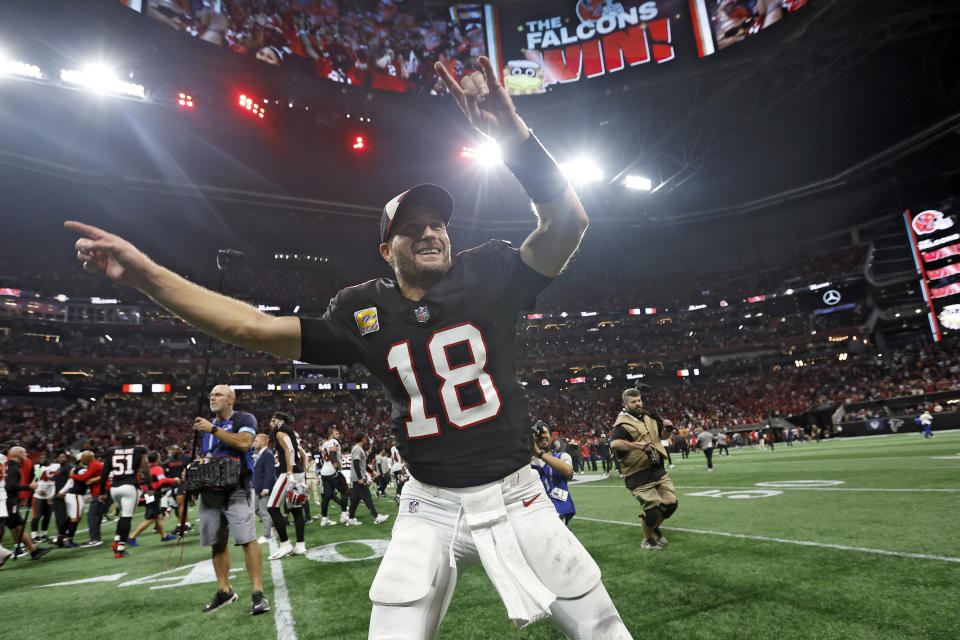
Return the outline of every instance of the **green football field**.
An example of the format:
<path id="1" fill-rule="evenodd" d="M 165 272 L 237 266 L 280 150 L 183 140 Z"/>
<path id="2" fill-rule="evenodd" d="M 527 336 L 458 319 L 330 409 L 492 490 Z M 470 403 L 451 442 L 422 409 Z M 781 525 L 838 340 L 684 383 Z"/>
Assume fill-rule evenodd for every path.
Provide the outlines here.
<path id="1" fill-rule="evenodd" d="M 680 496 L 680 509 L 663 529 L 671 544 L 663 551 L 640 550 L 639 508 L 619 480 L 586 473 L 572 489 L 578 512 L 570 527 L 601 566 L 606 586 L 634 637 L 656 639 L 725 638 L 960 639 L 960 613 L 956 604 L 960 578 L 960 432 L 944 432 L 929 441 L 915 434 L 806 443 L 774 452 L 745 448 L 715 461 L 716 471 L 707 474 L 703 457 L 675 458 L 671 474 Z M 397 510 L 392 499 L 377 501 L 378 508 L 391 515 L 391 520 L 377 527 L 361 505 L 362 527 L 307 527 L 308 556 L 264 563 L 265 590 L 275 610 L 265 616 L 249 616 L 250 588 L 239 549 L 233 551 L 234 585 L 241 601 L 211 614 L 199 613 L 216 589 L 208 551 L 199 547 L 196 533 L 188 534 L 180 567 L 172 570 L 180 550 L 144 532 L 130 557 L 116 561 L 108 548 L 55 550 L 43 559 L 10 561 L 0 571 L 4 638 L 76 637 L 186 639 L 365 638 L 370 608 L 367 593 Z M 462 576 L 438 638 L 561 638 L 549 621 L 516 631 L 482 569 L 475 566 Z M 112 537 L 115 523 L 104 523 L 104 540 Z"/>

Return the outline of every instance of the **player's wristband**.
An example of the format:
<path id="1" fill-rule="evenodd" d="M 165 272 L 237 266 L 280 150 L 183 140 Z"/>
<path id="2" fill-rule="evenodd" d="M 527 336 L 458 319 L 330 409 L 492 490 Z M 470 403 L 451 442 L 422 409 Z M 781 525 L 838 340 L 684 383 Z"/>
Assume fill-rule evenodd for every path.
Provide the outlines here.
<path id="1" fill-rule="evenodd" d="M 559 197 L 566 189 L 568 182 L 556 162 L 532 132 L 526 140 L 503 151 L 504 162 L 524 188 L 534 203 L 547 203 Z"/>

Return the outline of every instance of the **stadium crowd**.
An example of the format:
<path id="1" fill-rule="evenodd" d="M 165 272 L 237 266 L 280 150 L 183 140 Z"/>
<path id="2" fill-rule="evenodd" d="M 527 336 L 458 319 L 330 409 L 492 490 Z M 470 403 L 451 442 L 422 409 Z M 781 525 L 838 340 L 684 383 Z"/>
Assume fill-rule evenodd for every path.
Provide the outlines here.
<path id="1" fill-rule="evenodd" d="M 442 61 L 458 80 L 470 59 L 486 53 L 482 15 L 479 8 L 455 22 L 445 11 L 416 12 L 393 0 L 360 3 L 331 0 L 292 1 L 288 0 L 225 0 L 221 14 L 201 4 L 164 0 L 149 9 L 148 13 L 153 17 L 211 43 L 223 45 L 240 54 L 254 55 L 258 60 L 278 66 L 288 64 L 293 57 L 310 61 L 319 77 L 339 82 L 382 89 L 438 94 L 446 91 L 433 70 L 434 61 Z"/>
<path id="2" fill-rule="evenodd" d="M 894 351 L 887 354 L 865 354 L 842 360 L 832 356 L 802 367 L 777 365 L 762 371 L 692 377 L 657 385 L 645 393 L 646 405 L 674 422 L 682 432 L 700 428 L 734 430 L 766 421 L 771 416 L 789 416 L 803 413 L 816 404 L 847 404 L 960 389 L 960 341 L 950 338 L 940 343 Z M 136 431 L 148 447 L 187 440 L 194 411 L 187 402 L 196 398 L 180 394 L 132 395 L 111 394 L 97 401 L 54 398 L 19 400 L 1 398 L 0 442 L 19 441 L 34 452 L 89 446 L 109 447 L 125 431 Z M 379 442 L 389 438 L 389 406 L 378 390 L 273 392 L 264 390 L 241 392 L 239 403 L 260 419 L 268 420 L 270 413 L 280 408 L 293 412 L 307 442 L 320 440 L 328 427 L 336 425 L 347 439 L 363 431 Z M 618 390 L 630 383 L 592 375 L 584 377 L 584 383 L 557 388 L 528 383 L 532 414 L 568 437 L 602 432 L 619 410 Z M 915 410 L 934 409 L 920 403 Z"/>

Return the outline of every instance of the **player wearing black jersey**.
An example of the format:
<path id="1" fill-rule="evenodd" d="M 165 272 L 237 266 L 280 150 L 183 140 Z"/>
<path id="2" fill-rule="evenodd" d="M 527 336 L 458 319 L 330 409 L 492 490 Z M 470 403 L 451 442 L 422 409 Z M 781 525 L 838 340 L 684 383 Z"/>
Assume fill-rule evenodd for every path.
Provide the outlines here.
<path id="1" fill-rule="evenodd" d="M 587 227 L 587 215 L 554 161 L 519 117 L 488 58 L 479 58 L 483 71 L 466 75 L 460 84 L 439 64 L 437 72 L 473 126 L 498 141 L 505 161 L 534 202 L 538 225 L 518 250 L 503 242 L 490 242 L 452 258 L 446 227 L 453 213 L 452 197 L 440 187 L 421 184 L 388 202 L 381 217 L 380 254 L 393 268 L 397 280 L 379 279 L 339 292 L 321 319 L 270 316 L 247 304 L 215 294 L 159 266 L 126 240 L 92 226 L 70 221 L 65 226 L 86 236 L 76 242 L 77 256 L 84 269 L 136 287 L 191 324 L 229 343 L 315 363 L 362 363 L 382 382 L 393 405 L 392 430 L 413 478 L 405 485 L 391 541 L 369 593 L 373 602 L 369 638 L 431 638 L 441 620 L 460 571 L 472 563 L 482 563 L 505 604 L 509 616 L 519 627 L 549 615 L 569 638 L 630 638 L 601 581 L 599 568 L 559 519 L 529 463 L 529 413 L 515 373 L 514 333 L 517 311 L 532 306 L 538 293 L 564 268 Z"/>
<path id="2" fill-rule="evenodd" d="M 127 555 L 126 550 L 127 540 L 131 530 L 132 519 L 139 500 L 138 481 L 138 471 L 144 479 L 149 478 L 148 452 L 147 448 L 136 444 L 136 436 L 132 433 L 125 433 L 121 439 L 121 447 L 109 447 L 104 458 L 106 467 L 100 482 L 101 486 L 100 496 L 106 496 L 106 487 L 109 475 L 111 484 L 109 494 L 111 500 L 115 503 L 119 517 L 112 547 L 116 558 L 121 558 Z"/>
<path id="3" fill-rule="evenodd" d="M 306 554 L 305 541 L 305 522 L 302 506 L 289 504 L 290 510 L 293 514 L 296 537 L 296 547 L 290 544 L 286 528 L 287 522 L 281 511 L 281 507 L 287 499 L 289 493 L 297 483 L 303 484 L 305 480 L 304 467 L 298 438 L 290 425 L 292 419 L 289 414 L 276 411 L 270 421 L 271 433 L 275 441 L 278 466 L 278 475 L 268 500 L 268 511 L 280 541 L 278 548 L 268 559 L 275 560 L 290 555 L 302 555 Z"/>

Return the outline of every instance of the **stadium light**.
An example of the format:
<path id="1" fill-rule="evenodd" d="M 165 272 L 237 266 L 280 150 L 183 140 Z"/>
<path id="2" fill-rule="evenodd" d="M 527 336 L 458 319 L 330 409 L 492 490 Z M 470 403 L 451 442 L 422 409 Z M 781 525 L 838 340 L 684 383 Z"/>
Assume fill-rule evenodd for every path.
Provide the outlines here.
<path id="1" fill-rule="evenodd" d="M 256 117 L 263 119 L 265 115 L 265 109 L 253 98 L 245 94 L 240 94 L 238 97 L 238 106 L 241 108 L 246 110 Z"/>
<path id="2" fill-rule="evenodd" d="M 14 60 L 9 59 L 0 51 L 0 75 L 6 75 L 30 78 L 35 79 L 43 79 L 44 75 L 41 70 L 37 66 Z"/>
<path id="3" fill-rule="evenodd" d="M 194 106 L 194 102 L 191 94 L 183 92 L 179 92 L 177 102 L 180 107 L 188 109 L 192 109 Z"/>
<path id="4" fill-rule="evenodd" d="M 360 136 L 356 136 L 353 142 L 352 147 L 355 151 L 360 151 L 365 148 L 366 144 L 364 137 Z"/>
<path id="5" fill-rule="evenodd" d="M 647 191 L 652 191 L 652 180 L 643 176 L 635 175 L 627 175 L 624 180 L 624 186 L 629 189 Z"/>
<path id="6" fill-rule="evenodd" d="M 145 97 L 143 85 L 124 82 L 119 79 L 114 71 L 104 64 L 89 64 L 82 70 L 76 70 L 60 69 L 60 79 L 69 84 L 73 84 L 95 93 L 102 94 L 121 94 L 141 98 Z"/>
<path id="7" fill-rule="evenodd" d="M 502 155 L 499 146 L 493 141 L 487 141 L 478 147 L 465 146 L 461 148 L 460 156 L 465 158 L 475 160 L 480 166 L 487 167 L 502 163 Z"/>
<path id="8" fill-rule="evenodd" d="M 594 161 L 588 158 L 582 157 L 567 163 L 560 164 L 561 170 L 568 179 L 572 182 L 579 183 L 598 182 L 603 180 L 603 171 Z"/>

